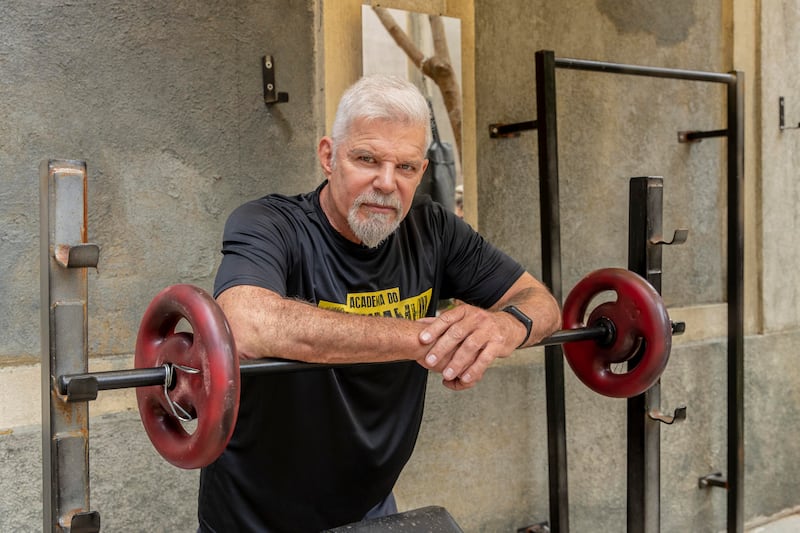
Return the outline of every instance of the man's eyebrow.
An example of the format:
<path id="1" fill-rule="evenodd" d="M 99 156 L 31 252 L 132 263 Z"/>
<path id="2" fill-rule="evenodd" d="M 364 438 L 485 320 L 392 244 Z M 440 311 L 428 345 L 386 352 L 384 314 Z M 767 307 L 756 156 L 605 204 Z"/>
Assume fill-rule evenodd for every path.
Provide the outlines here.
<path id="1" fill-rule="evenodd" d="M 347 152 L 348 155 L 352 157 L 357 157 L 365 155 L 372 156 L 377 158 L 381 158 L 377 153 L 372 150 L 365 148 L 350 148 Z M 425 158 L 421 158 L 409 157 L 410 158 L 398 159 L 396 164 L 403 164 L 417 166 L 421 166 Z"/>

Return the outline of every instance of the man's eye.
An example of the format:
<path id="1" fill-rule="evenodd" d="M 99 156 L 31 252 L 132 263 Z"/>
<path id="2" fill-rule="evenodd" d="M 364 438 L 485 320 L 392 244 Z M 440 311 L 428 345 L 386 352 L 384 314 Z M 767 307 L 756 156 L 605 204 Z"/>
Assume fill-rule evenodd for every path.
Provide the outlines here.
<path id="1" fill-rule="evenodd" d="M 358 157 L 359 160 L 364 162 L 367 163 L 373 163 L 375 162 L 375 158 L 373 156 L 369 155 L 362 155 Z"/>
<path id="2" fill-rule="evenodd" d="M 400 164 L 399 167 L 402 171 L 409 172 L 413 172 L 417 169 L 414 165 L 410 164 Z"/>

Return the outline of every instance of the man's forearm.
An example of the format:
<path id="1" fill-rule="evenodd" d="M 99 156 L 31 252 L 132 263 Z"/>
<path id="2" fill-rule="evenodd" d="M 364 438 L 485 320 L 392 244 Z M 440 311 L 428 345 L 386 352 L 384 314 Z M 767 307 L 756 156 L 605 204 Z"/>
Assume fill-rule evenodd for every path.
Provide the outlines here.
<path id="1" fill-rule="evenodd" d="M 252 359 L 274 357 L 319 363 L 350 363 L 413 360 L 423 357 L 427 350 L 417 338 L 425 325 L 404 319 L 353 315 L 318 308 L 305 302 L 283 298 L 265 289 L 248 286 L 237 286 L 222 292 L 217 300 L 225 313 L 232 330 L 240 357 Z"/>
<path id="2" fill-rule="evenodd" d="M 533 325 L 531 333 L 524 346 L 531 346 L 548 336 L 561 327 L 561 318 L 560 309 L 555 299 L 547 288 L 528 274 L 524 274 L 504 297 L 492 307 L 492 311 L 498 311 L 509 305 L 514 305 L 532 319 Z"/>

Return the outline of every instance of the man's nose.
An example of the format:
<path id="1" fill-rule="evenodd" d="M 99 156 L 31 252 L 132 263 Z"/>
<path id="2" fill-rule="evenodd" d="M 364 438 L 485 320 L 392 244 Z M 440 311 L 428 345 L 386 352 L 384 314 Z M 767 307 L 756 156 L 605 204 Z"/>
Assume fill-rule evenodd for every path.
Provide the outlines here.
<path id="1" fill-rule="evenodd" d="M 374 180 L 373 184 L 375 188 L 384 193 L 390 193 L 396 190 L 396 176 L 395 174 L 396 170 L 394 164 L 390 162 L 386 162 L 379 166 L 378 172 Z"/>

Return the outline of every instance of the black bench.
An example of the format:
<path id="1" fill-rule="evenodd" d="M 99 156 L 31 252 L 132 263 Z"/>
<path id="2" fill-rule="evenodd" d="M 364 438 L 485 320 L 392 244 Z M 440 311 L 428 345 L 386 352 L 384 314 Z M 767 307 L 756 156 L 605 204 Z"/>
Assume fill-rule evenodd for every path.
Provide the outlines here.
<path id="1" fill-rule="evenodd" d="M 342 526 L 327 531 L 326 533 L 383 533 L 387 532 L 412 533 L 463 533 L 463 531 L 457 524 L 445 508 L 438 506 L 430 506 L 422 508 Z"/>

